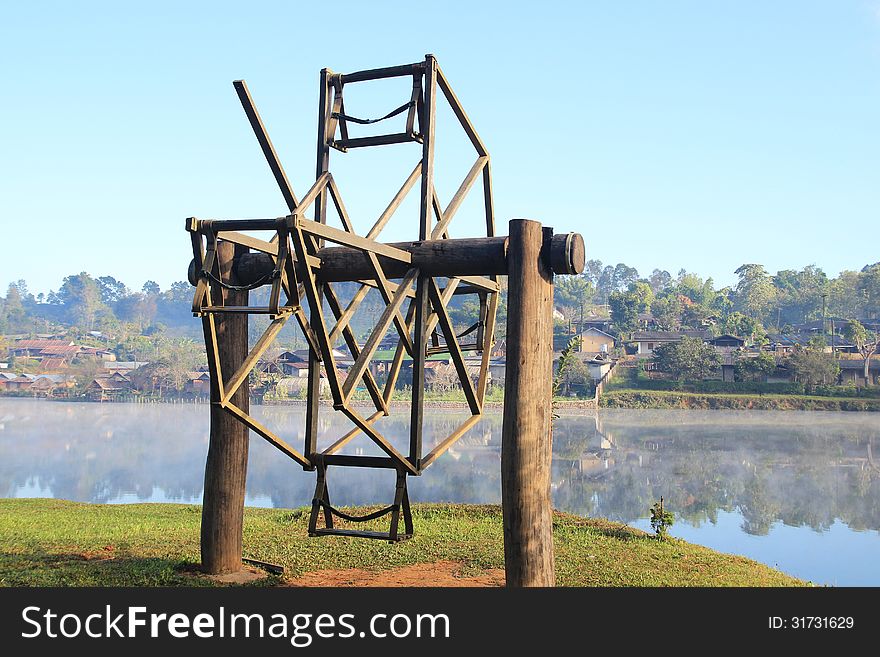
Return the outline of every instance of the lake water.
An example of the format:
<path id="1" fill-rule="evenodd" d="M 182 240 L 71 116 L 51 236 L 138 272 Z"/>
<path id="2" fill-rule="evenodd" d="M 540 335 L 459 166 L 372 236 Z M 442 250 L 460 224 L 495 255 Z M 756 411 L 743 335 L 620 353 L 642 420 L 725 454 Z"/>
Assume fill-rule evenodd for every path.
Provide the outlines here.
<path id="1" fill-rule="evenodd" d="M 572 513 L 621 521 L 650 531 L 648 507 L 661 496 L 676 518 L 670 534 L 726 552 L 741 554 L 817 583 L 844 586 L 880 586 L 880 415 L 866 413 L 621 410 L 601 410 L 597 416 L 564 416 L 555 421 L 552 489 L 555 507 Z M 51 497 L 98 503 L 159 502 L 200 503 L 208 435 L 208 406 L 67 403 L 0 398 L 0 497 Z M 489 414 L 420 477 L 409 479 L 412 501 L 479 503 L 500 503 L 500 413 Z M 309 504 L 314 490 L 314 474 L 305 471 L 256 436 L 250 454 L 247 504 L 257 506 L 290 508 Z M 328 479 L 334 505 L 390 502 L 394 492 L 392 471 L 332 467 Z M 253 407 L 253 414 L 295 446 L 301 445 L 305 408 L 296 406 Z M 448 434 L 467 415 L 445 410 L 427 410 L 426 446 Z M 328 444 L 351 427 L 341 414 L 321 409 L 322 444 Z M 407 418 L 400 414 L 381 420 L 380 427 L 400 449 L 406 444 Z M 346 446 L 345 452 L 379 453 L 362 437 Z"/>

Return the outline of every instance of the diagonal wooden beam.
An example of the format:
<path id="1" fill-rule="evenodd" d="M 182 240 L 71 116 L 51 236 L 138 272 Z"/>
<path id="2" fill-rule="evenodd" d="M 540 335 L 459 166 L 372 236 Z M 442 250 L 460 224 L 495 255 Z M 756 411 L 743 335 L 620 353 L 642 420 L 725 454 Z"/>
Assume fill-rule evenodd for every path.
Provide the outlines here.
<path id="1" fill-rule="evenodd" d="M 487 236 L 495 236 L 494 206 L 492 192 L 491 162 L 487 162 L 483 170 L 483 181 L 484 203 L 486 218 Z"/>
<path id="2" fill-rule="evenodd" d="M 293 225 L 291 239 L 299 260 L 298 267 L 310 308 L 310 320 L 318 343 L 321 349 L 318 353 L 324 353 L 325 371 L 334 401 L 334 405 L 338 406 L 343 403 L 338 372 L 326 328 L 321 297 L 319 296 L 313 271 L 306 263 L 305 257 L 307 247 L 305 237 L 297 224 Z"/>
<path id="3" fill-rule="evenodd" d="M 391 218 L 394 213 L 398 208 L 414 185 L 421 178 L 422 164 L 421 159 L 417 164 L 395 196 L 365 236 L 369 239 L 375 239 Z"/>
<path id="4" fill-rule="evenodd" d="M 419 464 L 419 470 L 422 471 L 428 467 L 435 460 L 444 453 L 481 419 L 481 415 L 473 415 L 442 441 L 432 449 L 432 451 L 421 460 Z"/>
<path id="5" fill-rule="evenodd" d="M 373 376 L 368 367 L 364 372 L 362 378 L 373 401 L 377 411 L 381 411 L 385 415 L 389 414 L 387 404 L 381 394 L 378 384 Z M 348 325 L 342 329 L 342 334 L 352 356 L 356 359 L 360 356 L 360 348 L 355 337 L 353 332 Z M 341 312 L 341 306 L 335 293 L 329 283 L 324 286 L 325 296 L 328 304 L 335 317 L 337 317 L 337 323 Z"/>
<path id="6" fill-rule="evenodd" d="M 352 318 L 371 288 L 371 287 L 365 284 L 361 284 L 361 286 L 353 296 L 342 313 L 338 316 L 336 324 L 330 333 L 330 338 L 332 344 L 340 337 L 343 330 L 349 323 Z"/>
<path id="7" fill-rule="evenodd" d="M 488 304 L 486 318 L 486 322 L 483 332 L 483 339 L 480 374 L 477 384 L 477 396 L 481 404 L 483 404 L 488 383 L 489 362 L 491 357 L 491 351 L 494 344 L 494 334 L 497 309 L 499 298 L 499 294 L 490 294 L 487 302 Z"/>
<path id="8" fill-rule="evenodd" d="M 375 252 L 365 251 L 372 268 L 377 287 L 386 305 L 391 303 L 392 296 L 388 283 Z M 330 178 L 328 187 L 331 199 L 345 230 L 354 235 L 354 228 L 334 180 Z M 407 346 L 408 352 L 412 354 L 412 343 L 402 316 L 398 309 L 394 314 L 394 322 L 401 338 Z"/>
<path id="9" fill-rule="evenodd" d="M 437 314 L 439 324 L 445 336 L 447 346 L 460 379 L 463 391 L 473 414 L 478 416 L 481 412 L 481 405 L 476 395 L 472 382 L 468 373 L 467 368 L 454 328 L 443 301 L 435 280 L 433 278 L 429 280 L 429 294 L 434 310 Z"/>
<path id="10" fill-rule="evenodd" d="M 340 229 L 313 221 L 298 217 L 296 224 L 304 232 L 327 240 L 336 243 L 358 249 L 371 252 L 406 263 L 410 263 L 412 258 L 409 252 L 378 242 L 357 235 Z"/>
<path id="11" fill-rule="evenodd" d="M 299 204 L 265 128 L 261 118 L 253 102 L 246 84 L 244 80 L 235 80 L 233 84 L 237 94 L 269 166 L 285 200 L 288 208 L 291 212 L 295 210 Z"/>
<path id="12" fill-rule="evenodd" d="M 382 436 L 374 429 L 370 423 L 353 409 L 349 408 L 343 408 L 342 410 L 352 421 L 362 431 L 387 454 L 402 467 L 407 470 L 412 474 L 418 474 L 416 467 L 411 463 Z"/>
<path id="13" fill-rule="evenodd" d="M 359 279 L 352 281 L 364 285 L 365 285 L 373 289 L 377 289 L 377 285 L 375 281 L 368 279 Z M 388 284 L 389 288 L 392 294 L 396 292 L 399 286 L 400 285 L 389 279 Z M 407 298 L 412 298 L 415 296 L 415 292 L 411 288 L 405 292 Z"/>
<path id="14" fill-rule="evenodd" d="M 362 375 L 393 319 L 395 314 L 405 297 L 404 293 L 418 276 L 419 269 L 411 269 L 401 282 L 390 302 L 386 307 L 370 335 L 354 365 L 350 370 L 342 389 L 342 397 L 345 403 L 349 400 L 354 390 L 355 385 Z"/>
<path id="15" fill-rule="evenodd" d="M 361 429 L 357 426 L 350 430 L 322 452 L 323 455 L 329 455 L 337 452 L 355 437 L 362 433 Z M 380 410 L 377 411 L 364 420 L 366 423 L 371 425 L 376 420 L 386 414 Z"/>
<path id="16" fill-rule="evenodd" d="M 392 362 L 391 366 L 388 371 L 388 375 L 385 383 L 384 398 L 386 404 L 390 403 L 402 365 L 405 352 L 404 346 L 402 341 L 399 339 Z M 415 313 L 415 304 L 410 302 L 406 318 L 406 324 L 409 331 L 412 327 Z"/>
<path id="17" fill-rule="evenodd" d="M 488 156 L 482 156 L 477 159 L 464 179 L 448 205 L 443 211 L 442 216 L 432 230 L 431 239 L 439 239 L 445 232 L 460 206 L 488 162 Z"/>
<path id="18" fill-rule="evenodd" d="M 367 256 L 374 271 L 377 287 L 386 305 L 391 303 L 392 294 L 390 290 L 389 282 L 386 278 L 376 255 L 371 252 L 367 252 Z M 412 356 L 413 350 L 413 344 L 405 321 L 399 309 L 393 314 L 393 321 L 400 337 L 408 353 Z"/>
<path id="19" fill-rule="evenodd" d="M 286 314 L 278 317 L 271 322 L 238 369 L 230 378 L 226 385 L 226 390 L 221 400 L 221 404 L 229 402 L 232 397 L 239 388 L 247 379 L 252 369 L 261 357 L 270 346 L 291 315 Z"/>
<path id="20" fill-rule="evenodd" d="M 475 149 L 480 156 L 488 155 L 488 152 L 470 120 L 439 66 L 436 67 L 437 83 L 454 113 L 471 141 Z"/>
<path id="21" fill-rule="evenodd" d="M 221 406 L 226 411 L 288 456 L 299 463 L 304 467 L 311 468 L 313 465 L 310 460 L 295 449 L 269 429 L 252 417 L 244 412 L 232 403 L 227 403 Z"/>

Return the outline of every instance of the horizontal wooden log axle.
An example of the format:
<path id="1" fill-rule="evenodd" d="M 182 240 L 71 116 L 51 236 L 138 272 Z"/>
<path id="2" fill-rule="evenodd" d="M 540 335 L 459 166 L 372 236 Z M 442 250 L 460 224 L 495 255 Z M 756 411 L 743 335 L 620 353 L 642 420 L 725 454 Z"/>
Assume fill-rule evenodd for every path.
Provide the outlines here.
<path id="1" fill-rule="evenodd" d="M 409 269 L 417 268 L 422 275 L 450 277 L 507 275 L 508 269 L 508 237 L 491 237 L 429 240 L 384 244 L 376 243 L 377 249 L 337 246 L 321 248 L 316 254 L 316 279 L 321 282 L 355 281 L 372 278 L 376 273 L 367 253 L 375 253 L 387 279 L 403 278 Z M 554 234 L 542 255 L 553 274 L 578 274 L 584 271 L 585 255 L 583 238 L 577 233 Z M 264 252 L 251 252 L 237 256 L 233 265 L 233 272 L 239 285 L 249 285 L 267 277 L 275 268 L 275 260 L 272 254 Z M 194 260 L 190 265 L 188 274 L 189 282 L 194 285 L 199 281 Z M 212 226 L 223 237 L 222 232 L 227 226 Z M 396 255 L 382 255 L 382 251 Z"/>

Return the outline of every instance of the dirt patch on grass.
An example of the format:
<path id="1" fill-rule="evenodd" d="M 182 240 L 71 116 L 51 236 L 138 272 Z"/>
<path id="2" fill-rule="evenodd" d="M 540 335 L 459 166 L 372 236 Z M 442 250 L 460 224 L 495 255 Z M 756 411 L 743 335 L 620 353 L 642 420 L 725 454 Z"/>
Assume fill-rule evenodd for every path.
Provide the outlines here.
<path id="1" fill-rule="evenodd" d="M 479 575 L 467 576 L 462 574 L 463 564 L 453 561 L 438 561 L 431 563 L 416 564 L 385 570 L 344 569 L 315 571 L 287 581 L 288 586 L 303 587 L 494 587 L 503 586 L 505 582 L 504 569 L 493 569 L 482 571 Z"/>
<path id="2" fill-rule="evenodd" d="M 89 561 L 96 560 L 104 560 L 113 559 L 115 556 L 115 547 L 112 545 L 107 545 L 99 550 L 78 552 L 76 556 L 81 559 Z"/>
<path id="3" fill-rule="evenodd" d="M 241 570 L 233 573 L 218 575 L 206 575 L 204 576 L 217 582 L 228 584 L 247 584 L 262 580 L 268 576 L 266 572 L 257 568 L 248 566 L 242 566 Z"/>

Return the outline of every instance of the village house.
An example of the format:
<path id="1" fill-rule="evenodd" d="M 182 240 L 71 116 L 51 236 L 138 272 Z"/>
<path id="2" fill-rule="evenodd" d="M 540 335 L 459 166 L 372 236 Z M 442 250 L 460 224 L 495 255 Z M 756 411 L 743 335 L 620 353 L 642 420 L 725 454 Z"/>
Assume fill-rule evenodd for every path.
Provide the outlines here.
<path id="1" fill-rule="evenodd" d="M 495 342 L 490 353 L 492 358 L 501 358 L 503 359 L 506 355 L 506 340 L 502 339 Z"/>
<path id="2" fill-rule="evenodd" d="M 120 371 L 116 371 L 111 374 L 97 377 L 90 382 L 85 391 L 90 400 L 95 401 L 109 401 L 117 399 L 121 396 L 132 392 L 132 385 L 130 379 Z"/>
<path id="3" fill-rule="evenodd" d="M 801 334 L 781 334 L 773 333 L 767 335 L 767 342 L 763 348 L 768 351 L 770 351 L 779 356 L 790 354 L 798 347 L 806 347 L 809 341 L 814 336 Z"/>
<path id="4" fill-rule="evenodd" d="M 9 392 L 19 392 L 28 390 L 37 377 L 36 375 L 27 373 L 22 373 L 15 376 L 15 378 L 5 381 L 4 389 Z"/>
<path id="5" fill-rule="evenodd" d="M 880 385 L 880 359 L 876 358 L 871 358 L 869 364 L 869 374 L 867 382 L 864 376 L 864 359 L 849 359 L 837 361 L 840 367 L 840 374 L 839 378 L 842 385 L 852 384 L 858 387 L 862 387 L 866 385 Z"/>
<path id="6" fill-rule="evenodd" d="M 46 375 L 38 375 L 27 391 L 35 396 L 44 397 L 50 397 L 57 396 L 60 392 L 62 397 L 74 382 L 63 375 L 53 374 Z"/>
<path id="7" fill-rule="evenodd" d="M 590 359 L 585 361 L 591 378 L 594 381 L 601 381 L 611 369 L 614 363 L 614 361 L 608 356 L 602 353 L 599 353 Z"/>
<path id="8" fill-rule="evenodd" d="M 724 334 L 707 340 L 707 344 L 713 346 L 721 358 L 721 380 L 727 382 L 735 382 L 735 374 L 734 367 L 736 358 L 736 354 L 745 348 L 746 341 L 742 338 L 728 334 Z"/>
<path id="9" fill-rule="evenodd" d="M 637 347 L 636 355 L 640 358 L 648 358 L 653 356 L 653 352 L 655 348 L 661 345 L 680 341 L 685 337 L 698 338 L 702 340 L 708 340 L 711 336 L 709 332 L 704 330 L 683 330 L 678 332 L 666 331 L 635 331 L 631 340 L 636 343 Z"/>
<path id="10" fill-rule="evenodd" d="M 591 326 L 579 334 L 580 344 L 579 351 L 587 353 L 608 353 L 613 349 L 615 340 L 613 336 L 603 331 Z"/>
<path id="11" fill-rule="evenodd" d="M 36 339 L 17 339 L 8 349 L 9 355 L 18 358 L 29 358 L 40 359 L 40 353 L 46 349 L 59 349 L 73 347 L 75 342 L 68 340 Z"/>
<path id="12" fill-rule="evenodd" d="M 184 393 L 200 396 L 206 396 L 210 394 L 210 374 L 206 371 L 193 371 L 188 373 L 188 378 L 184 386 Z"/>

